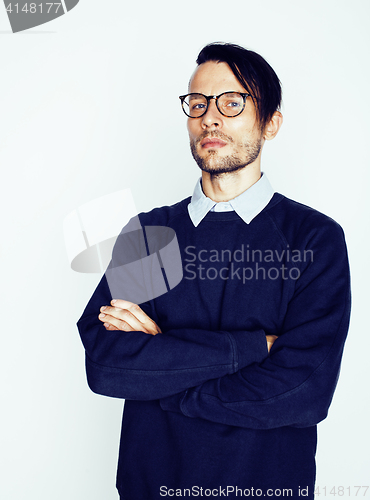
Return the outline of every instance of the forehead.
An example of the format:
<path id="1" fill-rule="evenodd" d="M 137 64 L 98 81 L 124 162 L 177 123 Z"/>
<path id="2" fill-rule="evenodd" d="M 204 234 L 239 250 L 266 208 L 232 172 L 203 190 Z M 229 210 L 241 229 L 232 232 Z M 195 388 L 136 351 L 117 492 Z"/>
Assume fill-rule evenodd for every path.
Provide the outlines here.
<path id="1" fill-rule="evenodd" d="M 192 76 L 189 83 L 189 92 L 202 93 L 208 95 L 217 95 L 223 92 L 231 90 L 242 92 L 247 91 L 235 76 L 228 64 L 224 62 L 209 61 L 202 64 L 197 67 Z"/>

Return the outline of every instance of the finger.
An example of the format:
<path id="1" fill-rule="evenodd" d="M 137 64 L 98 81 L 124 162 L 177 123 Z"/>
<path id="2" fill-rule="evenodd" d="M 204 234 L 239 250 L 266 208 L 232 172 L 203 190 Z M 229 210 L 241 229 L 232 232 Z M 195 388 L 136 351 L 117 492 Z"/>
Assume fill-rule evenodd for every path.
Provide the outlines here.
<path id="1" fill-rule="evenodd" d="M 118 315 L 122 320 L 122 317 L 119 313 L 121 307 L 123 311 L 128 311 L 132 314 L 123 318 L 124 319 L 136 330 L 140 331 L 144 331 L 146 333 L 162 333 L 159 327 L 140 307 L 140 306 L 131 302 L 119 299 L 111 301 L 116 309 L 118 309 Z M 111 312 L 112 315 L 116 316 L 116 312 Z"/>
<path id="2" fill-rule="evenodd" d="M 126 331 L 139 331 L 150 334 L 154 334 L 161 333 L 161 331 L 157 324 L 153 321 L 145 314 L 145 324 L 140 321 L 130 310 L 126 309 L 122 309 L 117 307 L 103 306 L 101 309 L 101 313 L 98 318 L 103 321 L 107 314 L 121 321 L 125 321 L 131 328 L 131 330 L 127 330 L 127 328 L 123 328 L 119 327 L 119 329 L 122 329 Z M 133 304 L 133 308 L 137 311 L 136 308 L 140 309 L 140 307 Z"/>
<path id="3" fill-rule="evenodd" d="M 145 325 L 137 319 L 137 318 L 132 312 L 127 309 L 123 309 L 112 307 L 107 306 L 100 308 L 103 312 L 98 316 L 102 321 L 108 315 L 113 317 L 120 321 L 124 321 L 130 326 L 132 331 L 141 331 L 145 333 L 158 333 L 159 330 L 156 324 L 151 320 L 147 321 Z M 127 328 L 118 328 L 127 331 Z"/>
<path id="4" fill-rule="evenodd" d="M 133 330 L 139 331 L 143 331 L 144 326 L 128 309 L 124 309 L 107 306 L 101 308 L 101 313 L 99 316 L 100 319 L 104 319 L 107 315 L 111 316 L 121 321 L 125 321 L 131 326 Z"/>
<path id="5" fill-rule="evenodd" d="M 104 325 L 105 329 L 111 331 L 118 330 L 118 328 L 114 326 L 107 322 L 105 322 Z"/>
<path id="6" fill-rule="evenodd" d="M 111 302 L 112 305 L 119 307 L 123 309 L 128 309 L 132 306 L 136 304 L 129 301 L 121 299 L 113 299 Z"/>
<path id="7" fill-rule="evenodd" d="M 144 324 L 148 322 L 152 322 L 151 318 L 140 308 L 140 306 L 134 303 L 124 300 L 120 299 L 116 299 L 111 301 L 111 304 L 115 307 L 128 310 L 142 323 Z"/>
<path id="8" fill-rule="evenodd" d="M 112 316 L 108 314 L 101 314 L 98 316 L 99 320 L 103 322 L 106 329 L 110 330 L 114 330 L 129 331 L 134 331 L 134 330 L 129 323 L 122 319 Z M 109 325 L 108 327 L 105 325 Z"/>

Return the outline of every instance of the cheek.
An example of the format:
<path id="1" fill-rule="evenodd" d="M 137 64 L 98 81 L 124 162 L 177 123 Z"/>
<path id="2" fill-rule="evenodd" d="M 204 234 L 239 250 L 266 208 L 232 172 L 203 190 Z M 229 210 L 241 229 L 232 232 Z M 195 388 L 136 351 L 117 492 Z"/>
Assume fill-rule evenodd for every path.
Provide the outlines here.
<path id="1" fill-rule="evenodd" d="M 233 138 L 236 142 L 243 142 L 252 140 L 256 139 L 260 137 L 260 133 L 259 128 L 253 116 L 247 119 L 242 119 L 238 120 L 239 116 L 235 118 L 236 121 L 231 124 L 228 131 Z"/>
<path id="2" fill-rule="evenodd" d="M 188 135 L 193 134 L 194 127 L 195 123 L 194 125 L 194 120 L 193 120 L 189 118 L 187 120 L 187 128 L 189 133 L 190 134 Z"/>
<path id="3" fill-rule="evenodd" d="M 193 141 L 198 137 L 201 132 L 194 122 L 190 119 L 188 119 L 187 126 L 187 128 L 190 140 Z"/>
<path id="4" fill-rule="evenodd" d="M 255 125 L 255 120 L 251 117 L 241 115 L 233 119 L 234 121 L 230 124 L 233 128 L 233 129 L 237 135 L 238 134 L 242 135 L 246 133 L 250 133 L 253 129 Z"/>

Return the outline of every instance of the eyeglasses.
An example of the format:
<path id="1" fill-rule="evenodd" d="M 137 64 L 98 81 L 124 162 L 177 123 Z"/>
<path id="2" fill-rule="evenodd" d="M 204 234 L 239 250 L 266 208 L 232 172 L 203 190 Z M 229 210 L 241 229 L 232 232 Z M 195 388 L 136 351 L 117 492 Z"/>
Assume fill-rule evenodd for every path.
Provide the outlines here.
<path id="1" fill-rule="evenodd" d="M 207 112 L 210 100 L 215 99 L 218 111 L 223 115 L 227 117 L 235 117 L 242 113 L 245 107 L 246 98 L 252 94 L 246 93 L 228 91 L 216 96 L 209 96 L 199 93 L 192 93 L 185 95 L 179 96 L 182 104 L 182 109 L 187 116 L 191 118 L 198 118 L 202 116 Z"/>

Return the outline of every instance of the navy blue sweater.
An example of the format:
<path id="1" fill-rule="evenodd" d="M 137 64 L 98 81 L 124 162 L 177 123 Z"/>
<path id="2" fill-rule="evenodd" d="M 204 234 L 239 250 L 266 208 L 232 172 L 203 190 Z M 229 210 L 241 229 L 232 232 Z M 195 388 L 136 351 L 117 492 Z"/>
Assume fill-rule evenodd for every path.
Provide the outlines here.
<path id="1" fill-rule="evenodd" d="M 184 273 L 182 281 L 169 292 L 141 305 L 144 311 L 159 325 L 163 333 L 154 336 L 139 332 L 106 331 L 98 317 L 100 306 L 109 304 L 112 297 L 104 275 L 77 324 L 86 352 L 86 369 L 89 386 L 96 393 L 125 399 L 117 480 L 117 487 L 123 500 L 148 500 L 176 496 L 223 496 L 233 498 L 250 495 L 281 496 L 276 490 L 290 490 L 284 496 L 313 498 L 315 474 L 316 424 L 326 417 L 337 381 L 349 321 L 350 299 L 350 282 L 346 247 L 342 229 L 335 221 L 316 211 L 276 193 L 268 205 L 249 225 L 234 212 L 218 213 L 210 212 L 197 227 L 193 226 L 187 211 L 189 198 L 173 206 L 158 208 L 139 216 L 142 226 L 166 226 L 175 230 L 180 247 Z M 278 335 L 277 339 L 268 354 L 266 335 Z M 116 244 L 112 259 L 119 250 Z"/>

